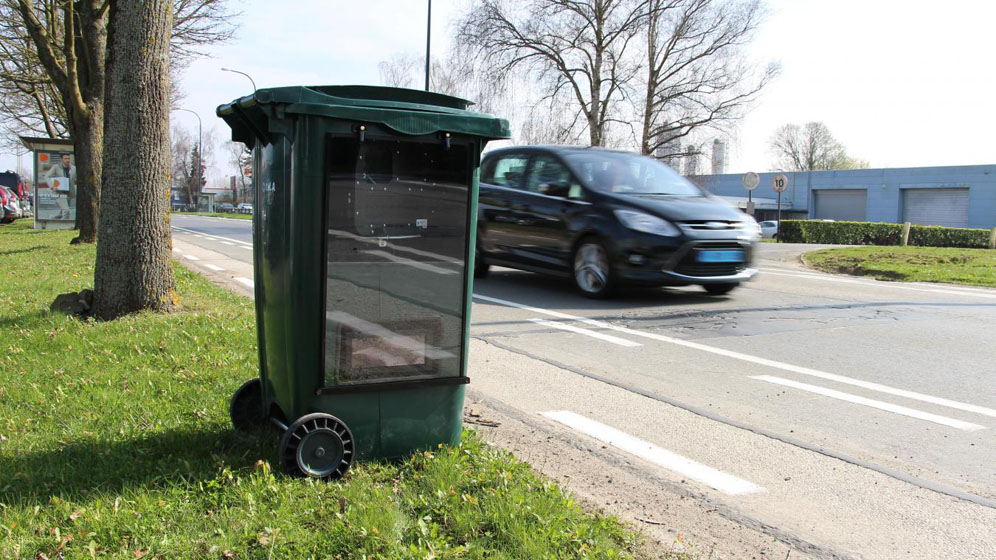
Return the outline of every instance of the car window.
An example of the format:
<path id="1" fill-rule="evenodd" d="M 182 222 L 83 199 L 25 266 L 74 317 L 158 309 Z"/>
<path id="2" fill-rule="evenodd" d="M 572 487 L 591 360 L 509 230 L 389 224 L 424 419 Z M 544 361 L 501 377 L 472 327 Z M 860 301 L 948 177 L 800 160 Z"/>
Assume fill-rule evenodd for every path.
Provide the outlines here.
<path id="1" fill-rule="evenodd" d="M 495 162 L 493 174 L 490 176 L 491 184 L 518 189 L 522 187 L 523 178 L 525 173 L 528 160 L 528 156 L 521 154 L 514 154 L 501 157 Z"/>
<path id="2" fill-rule="evenodd" d="M 553 185 L 568 185 L 570 189 L 569 198 L 580 198 L 583 192 L 580 184 L 571 174 L 567 167 L 553 157 L 546 155 L 538 155 L 534 160 L 527 183 L 526 189 L 532 192 L 540 192 L 540 185 L 546 184 Z"/>
<path id="3" fill-rule="evenodd" d="M 630 153 L 592 150 L 575 152 L 566 156 L 568 164 L 589 187 L 603 191 L 624 194 L 658 196 L 706 196 L 700 189 L 676 173 L 668 166 L 652 158 Z"/>

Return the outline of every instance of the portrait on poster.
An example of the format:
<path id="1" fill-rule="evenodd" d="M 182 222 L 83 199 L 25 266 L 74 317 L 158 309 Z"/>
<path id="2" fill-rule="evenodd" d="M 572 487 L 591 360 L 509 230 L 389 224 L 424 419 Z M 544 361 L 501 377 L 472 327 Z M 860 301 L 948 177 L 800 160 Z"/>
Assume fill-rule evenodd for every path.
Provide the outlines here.
<path id="1" fill-rule="evenodd" d="M 75 221 L 76 210 L 77 176 L 74 155 L 70 152 L 37 151 L 36 155 L 37 185 L 37 219 L 45 220 Z"/>

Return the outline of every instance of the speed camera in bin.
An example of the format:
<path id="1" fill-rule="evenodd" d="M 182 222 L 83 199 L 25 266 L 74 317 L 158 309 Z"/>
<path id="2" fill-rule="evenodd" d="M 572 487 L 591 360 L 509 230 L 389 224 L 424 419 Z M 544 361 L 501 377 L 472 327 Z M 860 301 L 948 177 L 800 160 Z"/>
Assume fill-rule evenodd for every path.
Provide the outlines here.
<path id="1" fill-rule="evenodd" d="M 259 377 L 244 384 L 232 398 L 230 410 L 234 427 L 244 430 L 272 422 L 283 430 L 279 451 L 281 464 L 292 473 L 318 478 L 339 478 L 354 460 L 400 457 L 417 451 L 459 441 L 467 370 L 467 350 L 477 211 L 478 170 L 481 151 L 489 140 L 510 137 L 507 121 L 467 110 L 471 102 L 431 92 L 367 86 L 323 86 L 262 89 L 218 108 L 217 113 L 232 128 L 232 139 L 253 148 L 254 205 L 253 234 Z"/>

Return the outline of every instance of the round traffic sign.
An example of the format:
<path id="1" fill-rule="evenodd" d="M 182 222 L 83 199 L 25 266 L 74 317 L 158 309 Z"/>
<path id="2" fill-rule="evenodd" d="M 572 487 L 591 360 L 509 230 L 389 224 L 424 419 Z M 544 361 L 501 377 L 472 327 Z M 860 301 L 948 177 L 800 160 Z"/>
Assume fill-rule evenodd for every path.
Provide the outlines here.
<path id="1" fill-rule="evenodd" d="M 774 191 L 779 193 L 785 191 L 788 185 L 788 178 L 783 174 L 777 174 L 773 179 L 773 187 Z"/>
<path id="2" fill-rule="evenodd" d="M 745 187 L 748 191 L 752 191 L 759 185 L 760 179 L 757 173 L 753 172 L 748 172 L 743 176 L 742 181 Z"/>

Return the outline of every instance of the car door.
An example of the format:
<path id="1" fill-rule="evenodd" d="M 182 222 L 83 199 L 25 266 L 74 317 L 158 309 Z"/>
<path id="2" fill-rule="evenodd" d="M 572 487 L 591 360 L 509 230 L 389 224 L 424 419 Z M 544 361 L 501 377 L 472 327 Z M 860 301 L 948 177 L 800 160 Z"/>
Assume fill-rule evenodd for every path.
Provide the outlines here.
<path id="1" fill-rule="evenodd" d="M 580 183 L 556 156 L 546 153 L 538 153 L 532 158 L 523 187 L 513 201 L 512 214 L 514 219 L 509 226 L 511 233 L 510 243 L 514 245 L 518 258 L 535 267 L 562 271 L 569 267 L 572 232 L 576 229 L 578 217 L 588 203 L 583 200 L 584 193 Z"/>
<path id="2" fill-rule="evenodd" d="M 483 166 L 479 192 L 479 218 L 478 239 L 479 247 L 487 256 L 498 259 L 516 260 L 512 238 L 515 223 L 518 218 L 515 214 L 513 208 L 521 191 L 530 155 L 522 152 L 500 154 L 487 158 Z"/>

